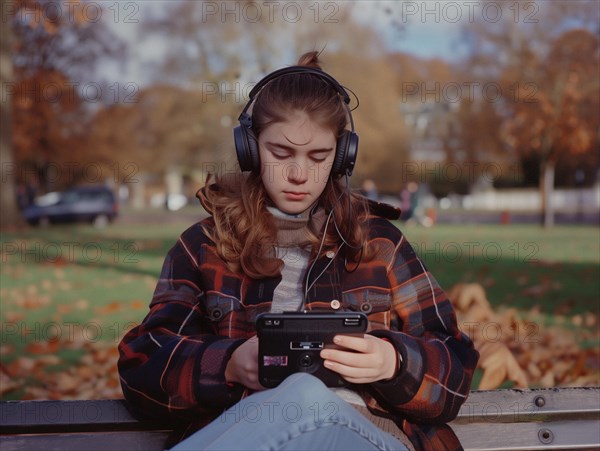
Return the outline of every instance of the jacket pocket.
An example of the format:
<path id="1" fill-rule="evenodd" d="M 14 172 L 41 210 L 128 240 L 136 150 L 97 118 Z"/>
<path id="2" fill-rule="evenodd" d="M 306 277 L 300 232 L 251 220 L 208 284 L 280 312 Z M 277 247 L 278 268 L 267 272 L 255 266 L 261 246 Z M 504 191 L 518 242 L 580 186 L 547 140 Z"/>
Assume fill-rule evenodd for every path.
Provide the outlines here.
<path id="1" fill-rule="evenodd" d="M 343 293 L 343 306 L 345 310 L 361 312 L 367 315 L 371 315 L 376 313 L 380 313 L 389 311 L 391 307 L 391 295 L 388 290 L 369 288 L 363 288 Z"/>
<path id="2" fill-rule="evenodd" d="M 243 306 L 241 305 L 240 300 L 234 297 L 226 296 L 219 293 L 206 293 L 204 304 L 207 316 L 210 321 L 216 322 L 220 322 L 233 312 L 238 312 L 243 310 Z"/>

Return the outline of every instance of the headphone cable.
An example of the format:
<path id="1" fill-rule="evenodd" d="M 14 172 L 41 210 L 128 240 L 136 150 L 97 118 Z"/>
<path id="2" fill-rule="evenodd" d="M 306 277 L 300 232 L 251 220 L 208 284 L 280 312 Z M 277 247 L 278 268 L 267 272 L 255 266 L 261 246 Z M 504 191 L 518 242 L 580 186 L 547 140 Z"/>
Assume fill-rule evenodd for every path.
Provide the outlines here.
<path id="1" fill-rule="evenodd" d="M 307 273 L 306 280 L 307 284 L 305 288 L 304 295 L 301 307 L 303 311 L 308 297 L 308 293 L 317 281 L 333 261 L 339 250 L 341 246 L 337 249 L 334 255 L 325 267 L 317 277 L 313 281 L 309 286 L 308 283 L 310 279 L 310 275 L 317 261 L 323 247 L 325 239 L 327 234 L 327 230 L 334 210 L 332 208 L 328 215 L 325 225 L 318 251 Z M 335 202 L 338 203 L 343 193 L 342 191 Z M 334 222 L 335 224 L 335 217 Z"/>
<path id="2" fill-rule="evenodd" d="M 345 175 L 346 183 L 346 189 L 340 193 L 329 213 L 326 221 L 325 226 L 319 247 L 315 259 L 308 270 L 306 278 L 307 285 L 305 289 L 301 307 L 303 311 L 308 297 L 308 293 L 310 290 L 331 264 L 342 248 L 345 245 L 352 249 L 360 249 L 360 253 L 358 261 L 352 270 L 348 270 L 347 257 L 344 258 L 344 266 L 347 272 L 352 273 L 358 268 L 362 260 L 364 248 L 364 244 L 360 246 L 353 246 L 344 238 L 337 224 L 334 213 L 334 206 L 339 203 L 345 192 L 347 194 L 349 207 L 350 217 L 352 217 L 352 205 L 350 197 L 351 195 L 349 188 L 349 178 L 347 174 Z M 322 250 L 327 232 L 328 227 L 332 217 L 334 226 L 339 237 L 342 241 L 341 245 L 338 247 L 328 263 L 314 280 L 309 285 L 310 275 L 315 265 Z"/>

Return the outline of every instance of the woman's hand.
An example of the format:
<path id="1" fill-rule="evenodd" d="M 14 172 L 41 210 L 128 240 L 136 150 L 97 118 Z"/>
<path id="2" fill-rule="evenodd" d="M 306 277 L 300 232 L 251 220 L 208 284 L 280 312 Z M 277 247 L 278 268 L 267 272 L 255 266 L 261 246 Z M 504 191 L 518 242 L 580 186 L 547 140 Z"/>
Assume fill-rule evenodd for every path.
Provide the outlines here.
<path id="1" fill-rule="evenodd" d="M 389 342 L 365 333 L 364 338 L 341 335 L 334 336 L 334 343 L 339 346 L 356 352 L 334 349 L 325 349 L 321 351 L 320 355 L 324 360 L 325 367 L 339 374 L 350 383 L 363 384 L 389 379 L 395 376 L 398 356 L 394 346 Z"/>
<path id="2" fill-rule="evenodd" d="M 247 340 L 233 352 L 225 370 L 225 377 L 227 382 L 233 382 L 241 384 L 253 390 L 264 390 L 265 388 L 258 382 L 258 338 L 255 335 Z"/>

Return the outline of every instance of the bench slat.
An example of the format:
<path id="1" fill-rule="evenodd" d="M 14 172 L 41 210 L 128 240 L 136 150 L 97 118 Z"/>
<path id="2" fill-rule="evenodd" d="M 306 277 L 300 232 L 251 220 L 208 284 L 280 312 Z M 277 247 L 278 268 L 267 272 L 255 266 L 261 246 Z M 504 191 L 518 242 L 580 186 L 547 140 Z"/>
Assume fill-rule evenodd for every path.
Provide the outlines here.
<path id="1" fill-rule="evenodd" d="M 144 431 L 123 431 L 117 432 L 58 434 L 20 435 L 10 435 L 2 436 L 0 442 L 2 451 L 18 451 L 29 450 L 60 451 L 104 450 L 111 451 L 123 450 L 134 451 L 162 451 L 168 436 L 168 432 Z"/>
<path id="2" fill-rule="evenodd" d="M 467 425 L 463 424 L 459 425 L 451 424 L 452 428 L 460 440 L 465 450 L 489 450 L 502 451 L 506 450 L 589 449 L 597 450 L 600 445 L 600 420 L 584 420 L 582 421 L 569 421 L 546 423 L 475 423 Z"/>
<path id="3" fill-rule="evenodd" d="M 545 389 L 472 391 L 461 408 L 457 417 L 452 424 L 465 424 L 484 421 L 489 422 L 503 422 L 512 423 L 538 421 L 553 421 L 567 418 L 572 419 L 598 418 L 600 410 L 600 387 L 574 387 L 573 388 Z"/>
<path id="4" fill-rule="evenodd" d="M 600 449 L 600 387 L 580 388 L 473 391 L 461 409 L 456 419 L 450 423 L 466 450 L 596 449 Z M 169 425 L 162 422 L 139 421 L 130 412 L 125 401 L 120 400 L 80 401 L 22 401 L 0 402 L 0 447 L 2 451 L 27 449 L 62 450 L 103 449 L 112 450 L 124 448 L 146 450 L 163 449 L 169 430 Z"/>
<path id="5" fill-rule="evenodd" d="M 165 429 L 165 424 L 156 422 L 148 421 L 141 422 L 132 415 L 127 407 L 126 401 L 121 399 L 101 400 L 35 401 L 9 401 L 0 403 L 0 434 L 67 432 L 72 432 L 126 430 L 144 430 Z"/>

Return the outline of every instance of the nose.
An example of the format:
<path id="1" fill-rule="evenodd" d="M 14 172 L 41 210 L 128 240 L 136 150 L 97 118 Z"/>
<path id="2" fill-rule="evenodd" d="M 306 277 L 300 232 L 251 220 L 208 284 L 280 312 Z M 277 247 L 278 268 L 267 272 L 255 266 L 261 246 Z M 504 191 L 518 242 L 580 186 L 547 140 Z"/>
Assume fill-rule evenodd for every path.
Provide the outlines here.
<path id="1" fill-rule="evenodd" d="M 285 173 L 289 182 L 296 184 L 301 184 L 305 183 L 308 179 L 309 173 L 309 168 L 307 162 L 303 159 L 296 159 L 296 160 L 288 164 L 285 169 Z"/>

